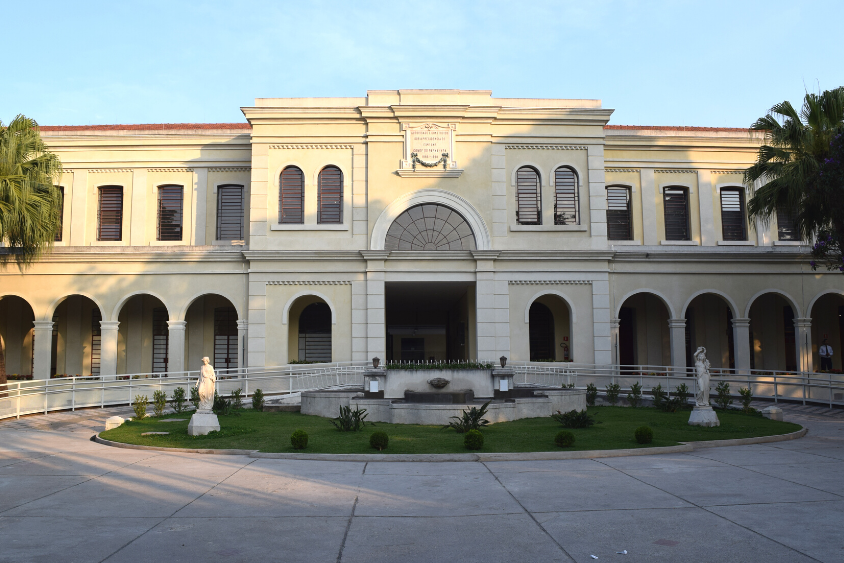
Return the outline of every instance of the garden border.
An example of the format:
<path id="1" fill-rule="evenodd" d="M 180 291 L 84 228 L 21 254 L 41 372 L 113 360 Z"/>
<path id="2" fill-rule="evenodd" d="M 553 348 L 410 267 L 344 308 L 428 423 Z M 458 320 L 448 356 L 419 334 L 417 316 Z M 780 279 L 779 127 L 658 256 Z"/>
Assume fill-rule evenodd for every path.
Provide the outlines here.
<path id="1" fill-rule="evenodd" d="M 804 427 L 797 431 L 786 434 L 736 439 L 689 442 L 676 446 L 604 450 L 485 453 L 445 454 L 317 454 L 295 453 L 269 453 L 255 450 L 174 448 L 129 444 L 107 440 L 100 437 L 99 433 L 91 437 L 92 441 L 108 446 L 121 448 L 158 451 L 219 455 L 246 455 L 252 458 L 269 459 L 368 462 L 479 462 L 589 459 L 693 452 L 698 449 L 705 448 L 771 443 L 799 439 L 806 435 L 808 428 Z"/>

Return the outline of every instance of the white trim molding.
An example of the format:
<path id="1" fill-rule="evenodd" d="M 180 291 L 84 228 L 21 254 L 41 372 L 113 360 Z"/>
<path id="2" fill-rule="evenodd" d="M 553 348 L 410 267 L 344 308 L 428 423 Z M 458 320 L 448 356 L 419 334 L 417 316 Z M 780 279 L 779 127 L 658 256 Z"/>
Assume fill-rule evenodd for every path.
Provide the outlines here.
<path id="1" fill-rule="evenodd" d="M 331 313 L 331 321 L 332 325 L 336 325 L 336 309 L 335 307 L 328 297 L 321 293 L 311 290 L 305 290 L 295 293 L 287 302 L 284 307 L 282 315 L 282 324 L 287 326 L 289 318 L 289 311 L 295 301 L 301 297 L 308 296 L 312 296 L 320 298 L 329 306 Z"/>
<path id="2" fill-rule="evenodd" d="M 532 305 L 537 299 L 546 295 L 552 295 L 561 298 L 568 307 L 570 314 L 570 325 L 573 325 L 576 321 L 576 311 L 572 300 L 566 295 L 558 291 L 548 289 L 550 290 L 544 290 L 537 293 L 528 300 L 524 314 L 524 320 L 525 324 L 529 324 L 529 312 Z"/>
<path id="3" fill-rule="evenodd" d="M 450 208 L 461 214 L 473 231 L 477 250 L 491 250 L 491 237 L 485 221 L 478 211 L 465 199 L 449 191 L 433 188 L 408 193 L 401 196 L 388 205 L 382 212 L 374 224 L 371 237 L 370 250 L 384 250 L 386 234 L 395 219 L 405 211 L 414 206 L 427 203 L 440 204 Z"/>

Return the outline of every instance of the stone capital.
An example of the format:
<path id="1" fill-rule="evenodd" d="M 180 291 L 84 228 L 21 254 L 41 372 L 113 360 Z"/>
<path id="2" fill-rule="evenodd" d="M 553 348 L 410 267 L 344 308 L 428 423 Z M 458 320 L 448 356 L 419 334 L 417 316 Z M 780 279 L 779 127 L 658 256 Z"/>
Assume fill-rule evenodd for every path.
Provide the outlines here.
<path id="1" fill-rule="evenodd" d="M 736 327 L 745 328 L 750 326 L 751 319 L 749 318 L 736 318 L 732 319 L 733 326 Z"/>
<path id="2" fill-rule="evenodd" d="M 185 331 L 186 325 L 186 321 L 167 321 L 169 331 Z"/>
<path id="3" fill-rule="evenodd" d="M 53 321 L 41 321 L 35 320 L 37 321 L 33 321 L 34 327 L 36 331 L 52 331 L 53 327 Z"/>
<path id="4" fill-rule="evenodd" d="M 248 320 L 242 319 L 237 321 L 237 326 L 238 330 L 247 330 L 248 328 Z"/>
<path id="5" fill-rule="evenodd" d="M 669 326 L 670 328 L 675 329 L 685 328 L 686 324 L 686 319 L 670 319 L 668 320 Z"/>
<path id="6" fill-rule="evenodd" d="M 117 331 L 120 323 L 119 321 L 100 321 L 101 330 L 106 331 Z"/>

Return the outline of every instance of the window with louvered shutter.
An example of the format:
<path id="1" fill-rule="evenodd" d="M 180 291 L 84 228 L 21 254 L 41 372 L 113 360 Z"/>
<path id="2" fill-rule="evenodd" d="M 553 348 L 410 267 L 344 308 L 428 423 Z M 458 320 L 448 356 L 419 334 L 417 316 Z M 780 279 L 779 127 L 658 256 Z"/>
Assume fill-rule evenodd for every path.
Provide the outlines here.
<path id="1" fill-rule="evenodd" d="M 611 186 L 607 188 L 607 231 L 609 240 L 632 240 L 632 231 L 630 189 L 626 187 L 616 186 Z"/>
<path id="2" fill-rule="evenodd" d="M 152 331 L 153 335 L 152 358 L 152 371 L 155 373 L 164 373 L 168 371 L 169 353 L 169 327 L 168 323 L 169 317 L 166 307 L 157 307 L 153 309 L 153 316 Z"/>
<path id="3" fill-rule="evenodd" d="M 688 193 L 685 188 L 675 187 L 665 187 L 664 192 L 665 240 L 684 241 L 690 240 L 689 210 L 688 203 Z"/>
<path id="4" fill-rule="evenodd" d="M 323 224 L 338 224 L 342 223 L 343 201 L 343 177 L 342 172 L 337 166 L 327 166 L 320 172 L 318 180 L 318 223 Z"/>
<path id="5" fill-rule="evenodd" d="M 539 173 L 534 169 L 530 167 L 523 167 L 518 169 L 516 181 L 516 192 L 517 202 L 516 219 L 519 224 L 528 225 L 537 225 L 541 224 L 541 203 L 540 186 L 541 186 Z"/>
<path id="6" fill-rule="evenodd" d="M 799 240 L 795 223 L 795 212 L 783 209 L 777 209 L 778 241 L 795 241 Z"/>
<path id="7" fill-rule="evenodd" d="M 721 207 L 722 237 L 724 241 L 747 241 L 746 225 L 744 204 L 743 189 L 738 188 L 736 189 L 721 189 Z"/>
<path id="8" fill-rule="evenodd" d="M 61 200 L 59 212 L 58 228 L 54 240 L 57 242 L 61 242 L 62 240 L 64 204 L 64 188 L 61 186 L 56 186 L 60 193 L 60 198 Z"/>
<path id="9" fill-rule="evenodd" d="M 182 241 L 183 200 L 183 186 L 171 185 L 158 187 L 158 241 Z"/>
<path id="10" fill-rule="evenodd" d="M 91 375 L 96 376 L 100 375 L 101 357 L 101 325 L 102 317 L 99 308 L 95 307 L 92 310 L 92 327 L 91 350 Z"/>
<path id="11" fill-rule="evenodd" d="M 237 185 L 226 185 L 224 186 L 218 186 L 216 240 L 243 240 L 243 235 L 244 212 L 243 207 L 243 186 Z"/>
<path id="12" fill-rule="evenodd" d="M 554 225 L 575 225 L 580 224 L 579 207 L 579 198 L 577 177 L 573 170 L 567 167 L 560 167 L 555 172 L 555 198 Z"/>
<path id="13" fill-rule="evenodd" d="M 122 241 L 123 195 L 123 186 L 104 186 L 99 188 L 98 215 L 98 222 L 97 239 L 100 241 Z"/>
<path id="14" fill-rule="evenodd" d="M 282 172 L 280 180 L 279 201 L 279 223 L 284 224 L 300 224 L 304 222 L 304 215 L 303 211 L 304 203 L 304 176 L 302 172 L 298 167 L 292 166 L 288 166 Z"/>

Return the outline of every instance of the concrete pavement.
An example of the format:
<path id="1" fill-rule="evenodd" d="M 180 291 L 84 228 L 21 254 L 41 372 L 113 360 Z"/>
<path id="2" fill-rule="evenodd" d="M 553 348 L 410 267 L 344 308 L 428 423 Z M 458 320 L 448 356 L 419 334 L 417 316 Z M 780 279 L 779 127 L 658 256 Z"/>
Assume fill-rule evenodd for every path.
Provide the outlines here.
<path id="1" fill-rule="evenodd" d="M 0 561 L 22 562 L 253 561 L 431 562 L 592 561 L 654 562 L 843 561 L 844 552 L 844 412 L 785 405 L 786 418 L 811 428 L 806 438 L 781 443 L 713 448 L 670 455 L 548 461 L 410 463 L 303 461 L 118 449 L 93 443 L 89 439 L 113 413 L 129 415 L 129 409 L 88 410 L 0 422 Z"/>

